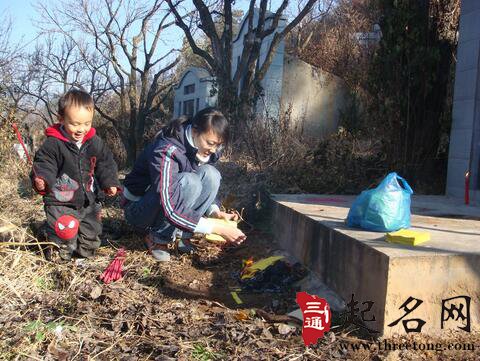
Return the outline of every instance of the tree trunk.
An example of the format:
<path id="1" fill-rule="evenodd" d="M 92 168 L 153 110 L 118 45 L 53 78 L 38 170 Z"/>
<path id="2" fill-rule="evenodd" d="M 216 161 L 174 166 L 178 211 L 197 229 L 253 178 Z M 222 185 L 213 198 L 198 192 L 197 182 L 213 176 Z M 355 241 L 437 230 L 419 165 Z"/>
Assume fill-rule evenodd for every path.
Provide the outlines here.
<path id="1" fill-rule="evenodd" d="M 144 143 L 144 135 L 145 129 L 146 115 L 144 110 L 140 110 L 137 117 L 136 122 L 135 137 L 137 149 L 143 149 Z"/>
<path id="2" fill-rule="evenodd" d="M 237 89 L 234 86 L 230 79 L 230 77 L 225 74 L 220 74 L 222 75 L 217 77 L 217 85 L 218 89 L 217 104 L 218 107 L 227 117 L 233 123 L 238 120 L 234 119 L 236 105 L 238 101 Z"/>
<path id="3" fill-rule="evenodd" d="M 136 159 L 136 150 L 137 152 L 136 142 L 134 137 L 130 136 L 130 132 L 129 130 L 127 131 L 121 131 L 119 132 L 120 138 L 122 142 L 125 149 L 126 155 L 126 165 L 128 166 L 133 165 Z"/>

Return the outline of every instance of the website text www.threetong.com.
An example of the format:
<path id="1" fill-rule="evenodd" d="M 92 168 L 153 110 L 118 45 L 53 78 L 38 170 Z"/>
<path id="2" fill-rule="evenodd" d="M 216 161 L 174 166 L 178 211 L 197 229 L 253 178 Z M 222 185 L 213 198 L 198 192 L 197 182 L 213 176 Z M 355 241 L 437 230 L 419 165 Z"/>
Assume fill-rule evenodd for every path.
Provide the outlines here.
<path id="1" fill-rule="evenodd" d="M 440 352 L 452 350 L 461 351 L 474 351 L 476 347 L 474 343 L 432 343 L 424 342 L 420 343 L 416 342 L 411 342 L 399 343 L 382 340 L 384 341 L 373 342 L 351 343 L 340 343 L 340 347 L 341 351 L 358 351 L 362 350 L 373 351 L 391 351 L 400 350 L 427 351 Z"/>

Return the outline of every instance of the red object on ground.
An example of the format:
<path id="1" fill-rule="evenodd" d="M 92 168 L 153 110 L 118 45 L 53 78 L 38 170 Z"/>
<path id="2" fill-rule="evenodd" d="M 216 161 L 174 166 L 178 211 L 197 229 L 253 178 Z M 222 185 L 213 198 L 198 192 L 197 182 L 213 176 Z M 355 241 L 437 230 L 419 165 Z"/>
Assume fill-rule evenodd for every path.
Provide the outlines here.
<path id="1" fill-rule="evenodd" d="M 469 189 L 470 181 L 469 183 L 470 177 L 470 171 L 467 171 L 465 174 L 465 204 L 468 205 L 469 205 Z"/>
<path id="2" fill-rule="evenodd" d="M 106 284 L 107 284 L 113 281 L 117 281 L 123 277 L 122 272 L 122 268 L 124 260 L 125 260 L 126 252 L 124 248 L 120 248 L 117 253 L 115 257 L 109 265 L 102 274 L 99 278 Z"/>

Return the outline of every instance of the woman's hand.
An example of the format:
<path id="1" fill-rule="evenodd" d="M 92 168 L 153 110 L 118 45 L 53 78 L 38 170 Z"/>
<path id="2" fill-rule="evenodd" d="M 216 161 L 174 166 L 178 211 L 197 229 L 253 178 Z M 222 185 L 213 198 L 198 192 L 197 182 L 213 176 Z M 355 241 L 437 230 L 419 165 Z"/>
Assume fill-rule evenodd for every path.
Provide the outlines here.
<path id="1" fill-rule="evenodd" d="M 232 220 L 232 221 L 236 221 L 239 219 L 238 214 L 231 212 L 233 213 L 229 213 L 221 211 L 215 211 L 217 212 L 213 212 L 212 214 L 215 218 L 222 219 L 229 221 Z"/>
<path id="2" fill-rule="evenodd" d="M 212 232 L 221 236 L 229 243 L 237 245 L 241 244 L 246 238 L 245 234 L 239 229 L 238 228 L 226 225 L 215 225 Z"/>

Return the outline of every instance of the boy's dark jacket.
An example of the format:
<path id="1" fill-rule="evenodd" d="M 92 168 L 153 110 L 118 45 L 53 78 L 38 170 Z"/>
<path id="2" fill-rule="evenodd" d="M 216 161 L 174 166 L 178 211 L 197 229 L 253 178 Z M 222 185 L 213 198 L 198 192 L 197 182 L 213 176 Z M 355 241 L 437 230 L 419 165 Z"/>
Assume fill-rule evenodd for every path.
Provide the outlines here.
<path id="1" fill-rule="evenodd" d="M 182 135 L 180 140 L 174 137 L 165 137 L 161 131 L 151 143 L 147 145 L 136 161 L 132 170 L 125 178 L 124 185 L 130 193 L 136 196 L 143 196 L 150 187 L 154 187 L 158 194 L 165 215 L 169 221 L 181 229 L 193 231 L 203 215 L 184 205 L 181 200 L 178 174 L 184 172 L 196 172 L 199 166 L 196 160 L 197 150 L 187 141 L 185 129 L 190 123 L 186 122 L 181 126 L 178 133 Z M 215 163 L 219 158 L 221 153 L 218 151 L 210 156 L 209 164 Z"/>
<path id="2" fill-rule="evenodd" d="M 64 136 L 60 124 L 56 124 L 51 127 L 47 128 L 45 132 L 47 138 L 35 155 L 32 175 L 32 185 L 34 176 L 44 180 L 46 184 L 46 191 L 38 192 L 44 196 L 44 205 L 60 205 L 72 207 L 79 209 L 95 201 L 97 195 L 91 190 L 95 188 L 104 190 L 110 187 L 116 187 L 120 190 L 120 185 L 117 175 L 117 167 L 111 152 L 102 140 L 97 136 L 94 127 L 85 135 L 80 148 L 73 142 Z"/>

